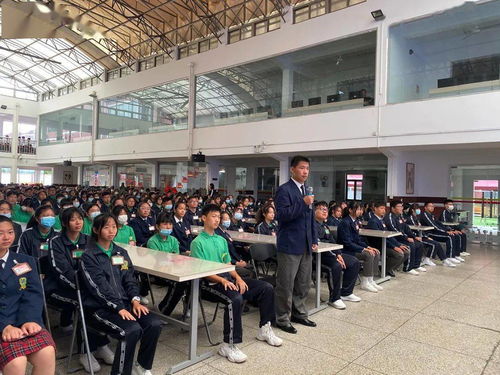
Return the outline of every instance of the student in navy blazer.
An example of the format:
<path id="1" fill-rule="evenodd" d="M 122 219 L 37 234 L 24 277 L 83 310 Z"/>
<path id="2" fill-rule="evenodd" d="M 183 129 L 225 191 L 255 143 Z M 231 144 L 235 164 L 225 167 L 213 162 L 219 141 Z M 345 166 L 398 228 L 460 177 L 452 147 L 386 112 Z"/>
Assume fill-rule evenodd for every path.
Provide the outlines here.
<path id="1" fill-rule="evenodd" d="M 378 271 L 378 266 L 380 258 L 380 252 L 375 248 L 369 246 L 363 241 L 359 235 L 359 223 L 357 219 L 362 213 L 362 208 L 360 204 L 356 202 L 350 202 L 344 210 L 344 216 L 339 225 L 337 231 L 337 243 L 344 245 L 343 252 L 354 256 L 364 261 L 362 274 L 360 272 L 361 284 L 361 289 L 375 293 L 384 289 L 376 283 L 373 278 Z"/>
<path id="2" fill-rule="evenodd" d="M 308 311 L 305 303 L 309 290 L 312 271 L 312 250 L 316 250 L 318 241 L 315 233 L 314 218 L 312 207 L 314 196 L 306 194 L 306 188 L 304 184 L 308 177 L 310 162 L 305 156 L 294 156 L 291 162 L 291 170 L 292 178 L 276 190 L 275 203 L 279 225 L 277 233 L 277 257 L 276 300 L 276 323 L 278 327 L 289 333 L 297 333 L 296 329 L 291 325 L 290 321 L 309 326 L 316 326 L 316 324 L 308 319 Z"/>
<path id="3" fill-rule="evenodd" d="M 146 202 L 140 202 L 137 208 L 137 216 L 131 220 L 129 225 L 134 231 L 136 238 L 136 242 L 137 246 L 145 246 L 150 237 L 154 235 L 155 231 L 155 227 L 156 221 L 151 215 L 151 209 L 150 205 Z"/>

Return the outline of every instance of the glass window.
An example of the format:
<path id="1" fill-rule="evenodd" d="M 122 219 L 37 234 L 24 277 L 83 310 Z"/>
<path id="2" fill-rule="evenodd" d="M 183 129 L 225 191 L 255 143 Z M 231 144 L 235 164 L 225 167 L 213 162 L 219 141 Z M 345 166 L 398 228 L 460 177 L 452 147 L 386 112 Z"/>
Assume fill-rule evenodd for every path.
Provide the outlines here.
<path id="1" fill-rule="evenodd" d="M 3 184 L 10 184 L 11 182 L 11 168 L 1 168 L 1 173 L 0 182 Z"/>
<path id="2" fill-rule="evenodd" d="M 92 134 L 92 102 L 54 112 L 40 115 L 40 139 L 39 144 L 44 145 L 58 143 L 70 143 L 91 140 Z"/>
<path id="3" fill-rule="evenodd" d="M 500 89 L 500 22 L 500 0 L 489 2 L 467 2 L 463 5 L 414 21 L 404 23 L 391 27 L 389 33 L 389 71 L 388 102 L 394 103 L 440 97 L 462 95 Z"/>
<path id="4" fill-rule="evenodd" d="M 126 164 L 117 166 L 117 178 L 118 182 L 117 186 L 121 186 L 123 182 L 126 186 L 134 186 L 148 188 L 152 186 L 152 179 L 153 165 L 143 164 Z"/>
<path id="5" fill-rule="evenodd" d="M 106 165 L 101 165 L 97 164 L 97 165 L 88 166 L 84 166 L 83 171 L 83 186 L 111 186 L 111 180 L 110 176 L 111 174 L 111 170 L 110 166 Z"/>
<path id="6" fill-rule="evenodd" d="M 18 146 L 18 152 L 22 154 L 36 154 L 36 127 L 37 119 L 31 117 L 21 116 L 19 117 L 18 130 L 19 137 Z"/>
<path id="7" fill-rule="evenodd" d="M 161 163 L 159 166 L 159 184 L 161 189 L 176 189 L 177 191 L 184 192 L 193 193 L 197 190 L 206 189 L 206 163 L 173 162 L 171 163 Z"/>
<path id="8" fill-rule="evenodd" d="M 41 171 L 40 169 L 40 175 L 39 182 L 43 184 L 44 185 L 52 185 L 53 183 L 53 171 L 51 170 L 42 169 Z"/>
<path id="9" fill-rule="evenodd" d="M 246 188 L 247 186 L 247 168 L 236 167 L 236 179 L 235 190 L 239 192 L 243 192 L 247 190 Z"/>
<path id="10" fill-rule="evenodd" d="M 183 129 L 187 129 L 187 118 L 189 91 L 189 82 L 187 78 L 162 85 L 134 92 L 120 96 L 99 100 L 98 138 L 102 139 L 168 131 Z"/>
<path id="11" fill-rule="evenodd" d="M 17 178 L 17 182 L 21 184 L 32 184 L 36 182 L 35 179 L 35 170 L 29 169 L 18 169 Z"/>
<path id="12" fill-rule="evenodd" d="M 229 32 L 229 44 L 236 43 L 234 42 L 240 41 L 240 29 L 236 29 Z"/>
<path id="13" fill-rule="evenodd" d="M 375 85 L 376 37 L 375 31 L 287 54 L 203 75 L 197 76 L 196 87 L 196 127 L 214 126 L 265 120 L 271 118 L 294 116 L 347 109 L 360 108 L 374 104 Z"/>

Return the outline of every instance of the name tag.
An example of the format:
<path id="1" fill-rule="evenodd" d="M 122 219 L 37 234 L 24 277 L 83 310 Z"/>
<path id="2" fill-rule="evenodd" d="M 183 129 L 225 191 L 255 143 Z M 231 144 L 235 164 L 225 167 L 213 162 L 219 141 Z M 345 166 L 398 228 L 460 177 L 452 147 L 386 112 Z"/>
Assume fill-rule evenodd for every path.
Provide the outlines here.
<path id="1" fill-rule="evenodd" d="M 20 263 L 15 265 L 12 269 L 16 276 L 20 276 L 32 271 L 32 269 L 28 263 L 24 262 L 25 263 Z"/>
<path id="2" fill-rule="evenodd" d="M 196 214 L 194 217 L 193 215 L 193 220 L 198 220 L 199 218 Z"/>
<path id="3" fill-rule="evenodd" d="M 191 231 L 187 229 L 185 232 L 187 236 L 188 234 L 188 237 L 191 233 Z"/>
<path id="4" fill-rule="evenodd" d="M 155 229 L 156 228 L 152 225 L 149 226 L 149 231 L 154 231 Z"/>
<path id="5" fill-rule="evenodd" d="M 401 224 L 404 222 L 400 219 L 399 222 Z"/>
<path id="6" fill-rule="evenodd" d="M 272 236 L 276 236 L 276 233 L 274 232 L 271 233 Z"/>
<path id="7" fill-rule="evenodd" d="M 325 228 L 325 232 L 326 234 L 330 234 L 330 230 Z M 273 231 L 273 233 L 274 233 L 274 232 Z"/>
<path id="8" fill-rule="evenodd" d="M 238 231 L 239 232 L 241 233 L 244 232 L 243 228 L 239 228 Z"/>
<path id="9" fill-rule="evenodd" d="M 124 263 L 124 258 L 125 257 L 116 255 L 111 257 L 112 264 L 113 266 L 118 265 L 123 265 Z"/>
<path id="10" fill-rule="evenodd" d="M 77 249 L 72 251 L 72 257 L 73 259 L 77 259 L 81 258 L 82 254 L 83 256 L 84 250 Z"/>
<path id="11" fill-rule="evenodd" d="M 134 214 L 131 214 L 131 217 L 134 218 L 136 217 L 136 214 L 132 213 Z"/>
<path id="12" fill-rule="evenodd" d="M 48 244 L 46 243 L 42 243 L 40 246 L 40 250 L 48 251 Z"/>
<path id="13" fill-rule="evenodd" d="M 358 232 L 359 230 L 359 226 L 357 224 L 356 227 L 355 227 Z"/>

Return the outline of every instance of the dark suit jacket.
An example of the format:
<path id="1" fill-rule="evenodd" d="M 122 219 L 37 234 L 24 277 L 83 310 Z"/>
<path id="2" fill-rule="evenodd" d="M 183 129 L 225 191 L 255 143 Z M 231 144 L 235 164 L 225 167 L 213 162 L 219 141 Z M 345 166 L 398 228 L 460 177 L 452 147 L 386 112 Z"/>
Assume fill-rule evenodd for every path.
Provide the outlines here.
<path id="1" fill-rule="evenodd" d="M 353 221 L 349 215 L 341 220 L 337 230 L 337 243 L 344 246 L 341 252 L 353 255 L 357 253 L 361 253 L 368 245 L 364 241 L 359 235 L 359 224 L 357 221 Z"/>
<path id="2" fill-rule="evenodd" d="M 312 251 L 312 245 L 318 243 L 315 231 L 313 210 L 304 202 L 302 194 L 296 185 L 294 181 L 290 179 L 289 181 L 279 187 L 276 192 L 275 199 L 275 203 L 279 225 L 277 233 L 277 251 L 289 254 L 298 255 Z"/>
<path id="3" fill-rule="evenodd" d="M 389 230 L 384 222 L 375 215 L 369 220 L 367 225 L 367 229 L 385 231 Z M 382 248 L 382 238 L 370 237 L 368 239 L 370 246 L 380 249 Z M 401 244 L 392 237 L 386 239 L 387 248 L 392 249 L 392 248 L 401 246 Z"/>

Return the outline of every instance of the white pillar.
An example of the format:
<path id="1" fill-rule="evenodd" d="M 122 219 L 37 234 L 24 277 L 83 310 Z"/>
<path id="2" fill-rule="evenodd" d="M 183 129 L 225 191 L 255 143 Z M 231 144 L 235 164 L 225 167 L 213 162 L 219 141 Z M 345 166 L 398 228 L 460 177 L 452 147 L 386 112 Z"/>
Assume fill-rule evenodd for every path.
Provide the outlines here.
<path id="1" fill-rule="evenodd" d="M 18 127 L 19 123 L 19 106 L 20 105 L 16 104 L 13 117 L 12 134 L 12 155 L 11 180 L 12 183 L 18 183 L 17 175 L 18 165 L 18 159 L 19 155 L 18 151 L 18 147 L 19 141 L 18 143 L 19 129 Z"/>
<path id="2" fill-rule="evenodd" d="M 116 185 L 118 180 L 117 175 L 117 168 L 116 163 L 112 163 L 109 165 L 110 177 L 109 182 L 109 186 L 115 186 L 116 189 L 117 187 Z"/>
<path id="3" fill-rule="evenodd" d="M 291 108 L 291 103 L 293 99 L 293 77 L 294 71 L 288 68 L 284 68 L 282 74 L 282 112 L 287 109 Z"/>

